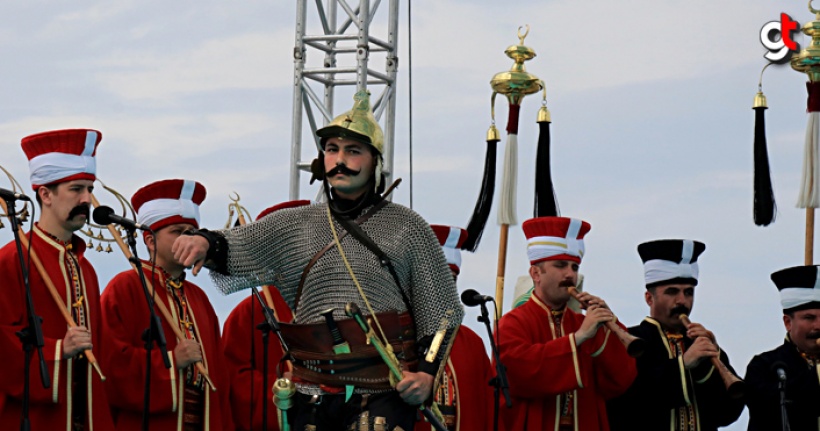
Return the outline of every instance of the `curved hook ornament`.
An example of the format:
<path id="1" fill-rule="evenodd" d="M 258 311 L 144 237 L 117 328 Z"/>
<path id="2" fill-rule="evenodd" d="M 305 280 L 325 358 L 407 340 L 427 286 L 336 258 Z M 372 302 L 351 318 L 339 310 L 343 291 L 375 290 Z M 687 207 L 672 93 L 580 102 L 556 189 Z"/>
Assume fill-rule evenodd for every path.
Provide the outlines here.
<path id="1" fill-rule="evenodd" d="M 495 90 L 492 94 L 491 99 L 491 120 L 493 125 L 495 125 L 495 103 L 496 97 L 498 93 Z"/>
<path id="2" fill-rule="evenodd" d="M 229 194 L 229 198 L 233 203 L 238 204 L 241 198 L 239 194 L 237 192 L 233 191 Z"/>
<path id="3" fill-rule="evenodd" d="M 539 79 L 538 81 L 541 87 L 542 91 L 542 106 L 546 106 L 547 102 L 547 95 L 546 88 L 545 84 L 543 80 Z"/>
<path id="4" fill-rule="evenodd" d="M 252 219 L 247 209 L 239 203 L 241 198 L 237 192 L 234 191 L 229 194 L 229 198 L 232 202 L 228 204 L 229 215 L 224 228 L 228 229 L 232 227 L 232 225 L 243 225 Z M 233 218 L 236 211 L 237 219 L 234 224 Z"/>
<path id="5" fill-rule="evenodd" d="M 520 46 L 524 44 L 524 39 L 527 37 L 530 30 L 530 26 L 527 24 L 523 25 L 525 26 L 519 26 L 518 31 L 518 37 L 520 42 Z M 521 32 L 522 28 L 526 28 L 526 30 L 522 36 Z"/>
<path id="6" fill-rule="evenodd" d="M 820 16 L 820 10 L 814 9 L 812 6 L 812 1 L 814 0 L 809 0 L 808 3 L 808 7 L 810 11 L 811 12 L 819 16 Z"/>
<path id="7" fill-rule="evenodd" d="M 491 125 L 487 133 L 487 141 L 500 141 L 500 134 L 496 126 L 495 117 L 495 100 L 498 93 L 494 91 L 491 97 Z"/>
<path id="8" fill-rule="evenodd" d="M 0 164 L 0 168 L 7 177 L 11 184 L 12 190 L 15 193 L 22 192 L 23 188 L 13 175 Z M 33 211 L 33 206 L 32 202 L 28 201 L 29 202 L 23 201 L 23 206 L 21 210 L 15 212 L 19 220 L 23 223 L 27 221 L 30 214 L 29 207 L 31 204 Z M 0 217 L 5 217 L 9 215 L 0 211 Z M 4 227 L 3 223 L 0 220 L 0 228 Z"/>

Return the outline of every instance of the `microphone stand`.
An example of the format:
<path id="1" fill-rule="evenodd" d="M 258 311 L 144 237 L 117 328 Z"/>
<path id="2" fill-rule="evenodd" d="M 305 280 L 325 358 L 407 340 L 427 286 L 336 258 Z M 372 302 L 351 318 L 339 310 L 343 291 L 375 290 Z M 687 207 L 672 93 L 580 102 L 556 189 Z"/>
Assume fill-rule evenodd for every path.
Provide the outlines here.
<path id="1" fill-rule="evenodd" d="M 490 325 L 489 313 L 485 301 L 480 301 L 481 315 L 476 320 L 483 322 L 488 332 L 496 369 L 496 376 L 487 383 L 494 387 L 494 397 L 493 430 L 498 431 L 499 427 L 499 410 L 500 392 L 502 392 L 505 399 L 505 404 L 507 408 L 511 408 L 512 404 L 509 392 L 509 386 L 506 374 L 506 368 L 502 363 L 500 357 Z"/>
<path id="2" fill-rule="evenodd" d="M 255 327 L 262 332 L 263 364 L 262 368 L 263 376 L 263 382 L 262 429 L 267 431 L 267 418 L 268 406 L 266 393 L 269 389 L 268 372 L 269 374 L 269 336 L 271 331 L 275 332 L 285 352 L 285 356 L 290 355 L 287 346 L 281 334 L 281 329 L 272 310 L 267 305 L 259 293 L 257 288 L 253 287 L 252 293 L 262 307 L 265 322 L 261 323 Z"/>
<path id="3" fill-rule="evenodd" d="M 165 368 L 170 370 L 171 364 L 168 355 L 167 348 L 167 344 L 159 317 L 154 310 L 154 302 L 149 292 L 144 273 L 142 269 L 142 263 L 138 257 L 136 243 L 136 229 L 121 225 L 126 231 L 127 242 L 131 251 L 131 256 L 128 260 L 134 265 L 139 275 L 149 312 L 149 326 L 143 333 L 142 338 L 145 343 L 146 357 L 142 425 L 141 430 L 148 431 L 148 426 L 150 397 L 151 375 L 152 349 L 155 341 L 160 350 Z"/>
<path id="4" fill-rule="evenodd" d="M 21 412 L 21 418 L 20 431 L 30 431 L 29 409 L 30 403 L 30 364 L 34 348 L 36 348 L 38 353 L 41 383 L 45 389 L 50 388 L 51 384 L 43 354 L 44 340 L 41 324 L 42 317 L 36 315 L 31 290 L 28 268 L 25 263 L 19 231 L 19 226 L 15 210 L 15 200 L 6 198 L 8 217 L 10 221 L 22 274 L 26 300 L 26 306 L 28 317 L 28 326 L 15 333 L 21 341 L 25 357 L 24 366 L 24 388 Z"/>
<path id="5" fill-rule="evenodd" d="M 786 390 L 785 392 L 786 383 L 785 379 L 782 379 L 778 374 L 778 385 L 780 400 L 781 422 L 783 431 L 790 431 L 790 427 L 786 407 Z"/>

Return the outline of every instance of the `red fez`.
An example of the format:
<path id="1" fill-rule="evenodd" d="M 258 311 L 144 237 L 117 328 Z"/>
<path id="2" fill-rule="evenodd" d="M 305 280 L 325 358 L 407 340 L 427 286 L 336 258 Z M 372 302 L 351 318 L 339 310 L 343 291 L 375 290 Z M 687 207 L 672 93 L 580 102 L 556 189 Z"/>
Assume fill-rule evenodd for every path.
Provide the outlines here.
<path id="1" fill-rule="evenodd" d="M 96 149 L 101 140 L 101 132 L 91 129 L 69 129 L 45 132 L 28 136 L 22 139 L 21 146 L 29 161 L 31 186 L 35 191 L 40 187 L 69 181 L 82 179 L 94 181 L 96 177 L 96 163 L 95 159 Z"/>
<path id="2" fill-rule="evenodd" d="M 206 188 L 201 184 L 192 180 L 172 179 L 158 181 L 145 186 L 138 190 L 131 199 L 132 205 L 137 213 L 137 221 L 141 224 L 149 226 L 154 232 L 171 224 L 187 223 L 199 228 L 199 206 L 204 200 L 206 196 Z"/>
<path id="3" fill-rule="evenodd" d="M 528 242 L 527 253 L 532 265 L 543 261 L 554 260 L 567 260 L 580 263 L 584 254 L 584 247 L 583 238 L 591 228 L 590 224 L 582 220 L 563 217 L 537 217 L 526 221 L 521 225 Z"/>
<path id="4" fill-rule="evenodd" d="M 439 225 L 430 225 L 434 232 L 444 253 L 448 264 L 451 270 L 456 274 L 460 274 L 461 258 L 461 251 L 465 242 L 467 240 L 468 234 L 466 230 L 458 227 Z"/>

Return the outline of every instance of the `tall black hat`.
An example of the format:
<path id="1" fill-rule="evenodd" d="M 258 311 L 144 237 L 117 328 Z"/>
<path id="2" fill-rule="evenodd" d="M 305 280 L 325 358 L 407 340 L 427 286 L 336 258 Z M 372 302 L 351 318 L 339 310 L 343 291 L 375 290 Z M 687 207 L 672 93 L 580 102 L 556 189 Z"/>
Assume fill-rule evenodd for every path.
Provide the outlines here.
<path id="1" fill-rule="evenodd" d="M 781 305 L 785 314 L 800 310 L 820 308 L 820 281 L 818 281 L 818 266 L 811 265 L 809 266 L 802 266 L 792 267 L 780 270 L 771 274 L 771 278 L 779 291 L 781 299 Z"/>
<path id="2" fill-rule="evenodd" d="M 643 243 L 638 246 L 638 252 L 643 262 L 647 289 L 666 284 L 688 284 L 697 285 L 699 272 L 697 260 L 700 255 L 705 249 L 705 244 L 696 240 L 673 239 L 662 239 Z"/>

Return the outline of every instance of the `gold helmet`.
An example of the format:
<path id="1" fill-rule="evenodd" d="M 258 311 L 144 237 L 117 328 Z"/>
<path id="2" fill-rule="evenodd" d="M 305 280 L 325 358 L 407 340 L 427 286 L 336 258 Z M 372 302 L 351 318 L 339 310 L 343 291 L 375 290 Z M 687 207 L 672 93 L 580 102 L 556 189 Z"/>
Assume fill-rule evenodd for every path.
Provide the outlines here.
<path id="1" fill-rule="evenodd" d="M 370 94 L 367 90 L 358 91 L 354 96 L 354 105 L 352 109 L 343 114 L 336 117 L 326 126 L 316 131 L 317 136 L 321 137 L 321 144 L 323 149 L 328 138 L 336 137 L 353 139 L 371 145 L 380 155 L 383 154 L 384 144 L 384 137 L 382 129 L 376 120 L 371 109 L 369 100 Z"/>

